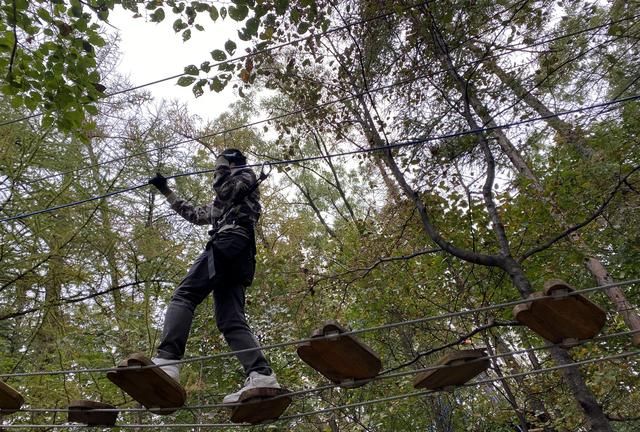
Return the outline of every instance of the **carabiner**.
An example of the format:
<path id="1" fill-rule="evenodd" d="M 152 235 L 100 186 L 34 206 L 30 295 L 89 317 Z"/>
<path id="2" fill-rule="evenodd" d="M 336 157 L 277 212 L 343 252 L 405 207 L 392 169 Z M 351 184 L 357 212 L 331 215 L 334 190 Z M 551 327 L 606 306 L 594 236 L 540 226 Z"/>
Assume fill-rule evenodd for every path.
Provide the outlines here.
<path id="1" fill-rule="evenodd" d="M 260 169 L 259 180 L 262 181 L 268 177 L 270 175 L 273 168 L 271 163 L 265 162 L 263 162 Z M 268 166 L 268 171 L 264 171 L 266 166 Z"/>

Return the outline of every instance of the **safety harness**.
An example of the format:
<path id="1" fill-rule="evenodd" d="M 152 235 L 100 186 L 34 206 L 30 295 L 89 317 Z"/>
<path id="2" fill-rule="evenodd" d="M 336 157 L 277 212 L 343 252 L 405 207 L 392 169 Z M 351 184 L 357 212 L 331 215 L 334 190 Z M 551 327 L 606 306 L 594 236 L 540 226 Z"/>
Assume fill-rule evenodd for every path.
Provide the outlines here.
<path id="1" fill-rule="evenodd" d="M 224 231 L 233 230 L 235 234 L 241 235 L 249 239 L 249 233 L 247 228 L 239 225 L 237 225 L 237 221 L 233 221 L 227 222 L 226 219 L 233 208 L 240 204 L 254 192 L 269 175 L 272 169 L 271 165 L 264 162 L 261 167 L 260 173 L 255 183 L 250 186 L 247 190 L 235 197 L 224 211 L 218 220 L 216 227 L 208 231 L 210 238 L 206 245 L 209 279 L 213 278 L 216 273 L 214 258 L 213 245 L 216 235 Z M 264 169 L 268 166 L 268 170 Z"/>

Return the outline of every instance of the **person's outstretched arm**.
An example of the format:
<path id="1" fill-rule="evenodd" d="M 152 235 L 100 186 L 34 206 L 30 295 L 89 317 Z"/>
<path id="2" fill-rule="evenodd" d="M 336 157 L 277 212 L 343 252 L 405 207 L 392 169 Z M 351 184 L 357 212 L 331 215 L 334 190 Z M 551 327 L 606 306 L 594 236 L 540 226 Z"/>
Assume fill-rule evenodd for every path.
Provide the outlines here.
<path id="1" fill-rule="evenodd" d="M 168 187 L 167 179 L 158 172 L 155 177 L 149 179 L 149 183 L 156 187 L 167 199 L 174 211 L 189 222 L 198 225 L 203 225 L 212 224 L 213 218 L 213 207 L 211 204 L 203 206 L 194 206 L 183 199 L 177 196 L 177 194 Z"/>

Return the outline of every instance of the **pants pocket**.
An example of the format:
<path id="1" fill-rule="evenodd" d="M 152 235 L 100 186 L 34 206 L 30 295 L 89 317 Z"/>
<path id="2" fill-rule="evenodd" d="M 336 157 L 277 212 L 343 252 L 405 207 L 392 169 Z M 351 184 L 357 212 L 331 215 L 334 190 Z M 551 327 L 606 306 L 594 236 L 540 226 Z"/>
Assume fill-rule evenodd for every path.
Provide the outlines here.
<path id="1" fill-rule="evenodd" d="M 216 270 L 222 272 L 226 279 L 248 286 L 252 283 L 255 271 L 255 257 L 254 257 L 252 240 L 241 233 L 227 232 L 222 232 L 217 235 L 213 243 L 214 255 L 216 262 Z"/>

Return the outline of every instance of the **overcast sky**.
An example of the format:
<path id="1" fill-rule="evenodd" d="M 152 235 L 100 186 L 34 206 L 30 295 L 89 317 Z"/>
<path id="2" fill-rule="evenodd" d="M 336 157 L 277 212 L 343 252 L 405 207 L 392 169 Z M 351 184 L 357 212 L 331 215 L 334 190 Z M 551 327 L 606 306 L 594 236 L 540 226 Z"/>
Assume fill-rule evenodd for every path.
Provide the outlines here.
<path id="1" fill-rule="evenodd" d="M 205 14 L 196 21 L 205 26 L 205 31 L 192 30 L 192 38 L 184 43 L 180 34 L 175 34 L 172 28 L 173 16 L 168 12 L 165 21 L 159 24 L 145 21 L 145 18 L 134 19 L 131 12 L 117 8 L 109 15 L 109 23 L 119 31 L 121 39 L 120 49 L 122 53 L 119 68 L 121 73 L 128 76 L 135 86 L 184 72 L 183 67 L 190 64 L 200 65 L 205 59 L 213 62 L 209 53 L 214 49 L 221 49 L 227 39 L 237 39 L 237 24 L 228 18 L 224 20 L 218 19 L 214 24 Z M 195 98 L 190 89 L 176 85 L 176 79 L 145 88 L 156 98 L 175 98 L 187 103 L 191 111 L 206 120 L 210 120 L 225 110 L 236 97 L 231 90 L 227 90 L 219 94 L 206 90 L 203 96 Z"/>

